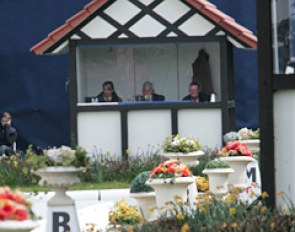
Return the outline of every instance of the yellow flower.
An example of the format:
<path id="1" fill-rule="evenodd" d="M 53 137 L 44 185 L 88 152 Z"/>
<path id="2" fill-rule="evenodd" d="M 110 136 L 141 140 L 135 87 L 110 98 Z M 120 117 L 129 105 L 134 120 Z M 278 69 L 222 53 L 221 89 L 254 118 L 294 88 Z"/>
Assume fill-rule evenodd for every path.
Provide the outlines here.
<path id="1" fill-rule="evenodd" d="M 251 184 L 252 187 L 257 188 L 258 187 L 257 183 L 253 182 Z"/>
<path id="2" fill-rule="evenodd" d="M 223 225 L 222 224 L 221 229 L 225 229 L 227 226 L 226 222 L 225 224 L 224 222 Z"/>
<path id="3" fill-rule="evenodd" d="M 239 225 L 235 222 L 234 222 L 232 223 L 231 224 L 231 228 L 236 229 L 238 226 Z"/>
<path id="4" fill-rule="evenodd" d="M 226 199 L 225 201 L 228 203 L 232 203 L 233 201 L 237 199 L 237 194 L 230 194 Z"/>
<path id="5" fill-rule="evenodd" d="M 236 215 L 237 212 L 235 208 L 231 207 L 229 210 L 230 214 L 235 215 Z"/>
<path id="6" fill-rule="evenodd" d="M 270 223 L 270 228 L 273 230 L 276 226 L 274 222 Z"/>
<path id="7" fill-rule="evenodd" d="M 249 191 L 248 194 L 249 197 L 252 198 L 255 196 L 254 192 L 253 191 Z"/>
<path id="8" fill-rule="evenodd" d="M 180 232 L 188 232 L 190 228 L 188 224 L 186 222 L 181 228 Z"/>
<path id="9" fill-rule="evenodd" d="M 182 214 L 180 213 L 177 214 L 177 219 L 180 221 L 182 221 L 184 218 Z"/>
<path id="10" fill-rule="evenodd" d="M 108 151 L 106 153 L 107 158 L 108 157 L 112 154 Z"/>
<path id="11" fill-rule="evenodd" d="M 18 167 L 18 163 L 15 159 L 13 162 L 13 167 L 16 168 Z"/>
<path id="12" fill-rule="evenodd" d="M 236 187 L 236 191 L 237 193 L 241 193 L 242 191 L 243 190 L 239 187 Z"/>
<path id="13" fill-rule="evenodd" d="M 261 196 L 264 198 L 267 198 L 268 196 L 267 192 L 264 191 L 264 193 L 263 191 Z"/>
<path id="14" fill-rule="evenodd" d="M 148 209 L 152 214 L 155 210 L 155 207 L 151 206 L 149 206 Z"/>
<path id="15" fill-rule="evenodd" d="M 264 207 L 261 207 L 261 212 L 264 213 L 267 211 L 267 207 L 266 206 L 262 206 Z"/>
<path id="16" fill-rule="evenodd" d="M 134 227 L 131 225 L 129 225 L 127 229 L 128 232 L 133 232 L 134 231 Z"/>
<path id="17" fill-rule="evenodd" d="M 103 167 L 107 166 L 106 165 L 106 162 L 102 162 L 101 165 Z"/>
<path id="18" fill-rule="evenodd" d="M 279 191 L 278 193 L 277 191 L 277 196 L 281 196 L 285 193 L 283 191 Z"/>

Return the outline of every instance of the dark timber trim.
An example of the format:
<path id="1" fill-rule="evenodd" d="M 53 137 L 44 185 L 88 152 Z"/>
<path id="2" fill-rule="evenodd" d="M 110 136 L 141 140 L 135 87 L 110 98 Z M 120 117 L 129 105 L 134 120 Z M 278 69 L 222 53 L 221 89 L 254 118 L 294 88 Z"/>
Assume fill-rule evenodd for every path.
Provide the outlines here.
<path id="1" fill-rule="evenodd" d="M 152 44 L 173 43 L 200 43 L 221 42 L 226 40 L 225 36 L 191 36 L 193 37 L 188 37 L 182 38 L 178 37 L 174 37 L 156 38 L 158 39 L 152 38 L 137 38 L 115 39 L 90 39 L 76 40 L 77 46 L 86 45 L 88 46 L 93 45 L 97 46 L 108 45 L 129 45 Z"/>
<path id="2" fill-rule="evenodd" d="M 232 53 L 232 45 L 226 40 L 224 40 L 224 41 L 220 43 L 220 69 L 221 67 L 220 73 L 221 89 L 222 119 L 222 134 L 224 134 L 230 131 L 235 130 L 235 108 L 233 88 L 233 77 L 232 64 L 233 60 Z"/>
<path id="3" fill-rule="evenodd" d="M 273 86 L 274 90 L 281 89 L 295 89 L 295 74 L 290 75 L 280 74 L 275 74 L 273 80 Z"/>
<path id="4" fill-rule="evenodd" d="M 127 116 L 128 112 L 127 110 L 121 110 L 121 115 L 120 113 L 121 119 L 121 143 L 122 155 L 123 159 L 127 159 L 128 158 L 126 152 L 128 148 L 128 114 Z"/>
<path id="5" fill-rule="evenodd" d="M 172 131 L 171 129 L 172 135 L 174 135 L 178 134 L 178 110 L 176 109 L 172 109 L 171 112 L 171 123 L 172 125 L 171 124 Z"/>
<path id="6" fill-rule="evenodd" d="M 70 80 L 70 131 L 71 145 L 73 146 L 78 144 L 77 137 L 77 86 L 76 75 L 77 77 L 76 68 L 76 42 L 70 40 L 69 47 L 69 59 L 70 68 L 69 72 Z"/>
<path id="7" fill-rule="evenodd" d="M 275 172 L 274 149 L 274 128 L 273 105 L 273 69 L 272 56 L 273 58 L 272 49 L 272 33 L 271 10 L 271 1 L 257 1 L 257 18 L 258 40 L 258 67 L 259 89 L 259 105 L 260 103 L 259 118 L 261 131 L 260 138 L 261 142 L 260 146 L 261 150 L 261 173 L 263 190 L 267 192 L 269 196 L 268 202 L 271 207 L 275 207 Z"/>

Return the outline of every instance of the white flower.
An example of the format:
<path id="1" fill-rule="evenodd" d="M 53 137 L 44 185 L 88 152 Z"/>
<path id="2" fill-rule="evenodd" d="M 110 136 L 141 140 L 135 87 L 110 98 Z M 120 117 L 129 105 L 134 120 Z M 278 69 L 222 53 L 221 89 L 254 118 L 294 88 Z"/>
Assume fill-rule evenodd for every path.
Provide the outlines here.
<path id="1" fill-rule="evenodd" d="M 180 140 L 179 139 L 175 137 L 175 139 L 173 139 L 173 141 L 171 143 L 172 146 L 178 146 L 180 142 Z"/>
<path id="2" fill-rule="evenodd" d="M 243 128 L 238 131 L 238 136 L 239 140 L 247 140 L 249 137 L 249 130 L 247 128 Z"/>
<path id="3" fill-rule="evenodd" d="M 46 150 L 44 151 L 45 155 L 47 155 L 49 158 L 50 159 L 54 162 L 57 162 L 55 163 L 59 162 L 59 154 L 58 149 L 54 148 L 52 149 Z"/>
<path id="4" fill-rule="evenodd" d="M 65 146 L 61 146 L 59 149 L 55 148 L 47 150 L 44 151 L 45 155 L 47 155 L 54 163 L 58 164 L 62 164 L 64 160 L 71 162 L 75 160 L 75 150 L 73 150 L 69 147 Z"/>
<path id="5" fill-rule="evenodd" d="M 233 141 L 238 139 L 238 133 L 234 131 L 233 131 L 226 133 L 223 137 L 225 143 L 230 142 L 228 141 Z"/>

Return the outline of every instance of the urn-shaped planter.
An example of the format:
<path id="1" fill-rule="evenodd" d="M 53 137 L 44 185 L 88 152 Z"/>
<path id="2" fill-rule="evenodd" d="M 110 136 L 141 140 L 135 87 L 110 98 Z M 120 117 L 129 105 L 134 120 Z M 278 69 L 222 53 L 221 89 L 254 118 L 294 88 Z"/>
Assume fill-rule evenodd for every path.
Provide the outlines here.
<path id="1" fill-rule="evenodd" d="M 174 178 L 151 178 L 147 180 L 146 184 L 151 186 L 155 189 L 156 199 L 156 204 L 158 208 L 159 209 L 160 209 L 164 206 L 166 202 L 170 201 L 174 201 L 176 194 L 183 202 L 187 202 L 188 197 L 187 192 L 188 186 L 194 182 L 194 178 L 192 177 L 178 177 Z"/>
<path id="2" fill-rule="evenodd" d="M 59 226 L 61 221 L 67 220 L 67 224 L 65 226 L 71 231 L 80 231 L 80 228 L 75 205 L 75 201 L 66 194 L 67 188 L 75 184 L 80 184 L 80 179 L 77 175 L 85 168 L 79 168 L 72 166 L 67 167 L 57 166 L 48 167 L 36 170 L 34 173 L 40 176 L 41 180 L 39 181 L 39 185 L 43 186 L 47 186 L 53 190 L 56 194 L 47 202 L 48 208 L 48 212 L 47 221 L 46 232 L 58 231 Z M 57 219 L 56 215 L 60 215 Z M 63 216 L 67 214 L 69 216 Z"/>
<path id="3" fill-rule="evenodd" d="M 64 205 L 69 205 L 74 203 L 74 201 L 67 195 L 65 193 L 68 187 L 80 183 L 80 179 L 77 175 L 85 168 L 78 168 L 73 166 L 67 167 L 57 166 L 53 166 L 55 167 L 48 167 L 40 169 L 37 169 L 34 173 L 42 178 L 39 182 L 39 186 L 47 186 L 52 189 L 55 193 L 54 197 L 49 200 L 48 205 L 60 205 L 61 203 Z"/>
<path id="4" fill-rule="evenodd" d="M 34 229 L 39 226 L 38 222 L 30 220 L 20 221 L 15 221 L 10 220 L 6 221 L 1 221 L 0 224 L 0 232 L 29 232 L 33 230 Z"/>
<path id="5" fill-rule="evenodd" d="M 157 213 L 155 209 L 154 211 L 150 210 L 151 207 L 156 208 L 156 197 L 155 192 L 151 192 L 147 193 L 143 192 L 141 193 L 130 193 L 130 197 L 136 199 L 140 212 L 145 220 L 147 221 L 151 221 L 156 219 L 157 217 Z"/>
<path id="6" fill-rule="evenodd" d="M 235 172 L 229 175 L 229 184 L 233 184 L 236 187 L 238 187 L 242 189 L 243 191 L 247 186 L 246 181 L 246 177 L 247 165 L 251 162 L 255 161 L 255 159 L 251 157 L 247 156 L 229 156 L 227 157 L 220 157 L 220 159 L 230 165 L 231 168 L 234 169 Z"/>
<path id="7" fill-rule="evenodd" d="M 208 175 L 209 179 L 209 189 L 211 193 L 218 195 L 216 196 L 221 196 L 225 195 L 228 191 L 229 177 L 230 174 L 234 172 L 235 171 L 231 168 L 217 168 L 213 169 L 204 169 L 203 172 L 204 174 Z"/>
<path id="8" fill-rule="evenodd" d="M 247 145 L 247 149 L 251 152 L 255 153 L 260 151 L 260 140 L 258 139 L 250 139 L 248 140 L 239 140 L 238 142 L 242 143 Z"/>
<path id="9" fill-rule="evenodd" d="M 198 157 L 204 155 L 204 151 L 198 150 L 200 151 L 195 151 L 187 153 L 177 152 L 166 152 L 161 155 L 171 160 L 176 160 L 180 161 L 180 162 L 185 164 L 190 167 L 193 167 L 198 165 L 199 164 Z"/>

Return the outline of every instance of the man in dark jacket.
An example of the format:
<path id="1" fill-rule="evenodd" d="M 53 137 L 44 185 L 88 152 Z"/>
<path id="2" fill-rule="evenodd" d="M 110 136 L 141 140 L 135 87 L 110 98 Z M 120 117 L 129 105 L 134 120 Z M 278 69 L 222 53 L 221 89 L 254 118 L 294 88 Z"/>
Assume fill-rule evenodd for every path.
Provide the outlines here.
<path id="1" fill-rule="evenodd" d="M 148 81 L 144 82 L 142 89 L 143 97 L 142 95 L 143 101 L 165 101 L 165 97 L 163 95 L 157 94 L 155 92 L 154 87 L 152 83 Z"/>
<path id="2" fill-rule="evenodd" d="M 185 100 L 195 102 L 208 102 L 210 101 L 210 97 L 209 95 L 205 93 L 200 91 L 199 86 L 200 85 L 196 82 L 192 82 L 189 86 L 189 95 L 188 95 L 183 98 L 184 102 Z"/>
<path id="3" fill-rule="evenodd" d="M 0 156 L 2 156 L 4 154 L 9 155 L 13 153 L 13 146 L 16 140 L 17 136 L 17 134 L 16 129 L 11 126 L 11 123 L 12 119 L 10 114 L 6 112 L 2 115 L 1 119 L 0 130 Z"/>

